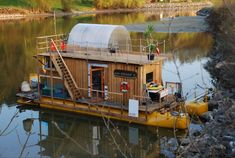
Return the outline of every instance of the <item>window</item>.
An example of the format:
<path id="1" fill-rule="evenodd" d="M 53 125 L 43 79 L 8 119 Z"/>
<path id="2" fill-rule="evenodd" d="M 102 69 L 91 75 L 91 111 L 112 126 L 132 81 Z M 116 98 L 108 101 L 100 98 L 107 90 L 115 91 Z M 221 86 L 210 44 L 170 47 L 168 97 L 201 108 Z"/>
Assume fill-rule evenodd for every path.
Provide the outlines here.
<path id="1" fill-rule="evenodd" d="M 151 73 L 147 73 L 146 76 L 146 83 L 152 82 L 153 80 L 153 72 L 149 72 Z"/>
<path id="2" fill-rule="evenodd" d="M 45 57 L 44 61 L 45 59 L 45 64 L 44 68 L 45 68 L 49 69 L 50 67 L 50 57 Z M 52 62 L 52 68 L 55 68 L 54 64 Z"/>

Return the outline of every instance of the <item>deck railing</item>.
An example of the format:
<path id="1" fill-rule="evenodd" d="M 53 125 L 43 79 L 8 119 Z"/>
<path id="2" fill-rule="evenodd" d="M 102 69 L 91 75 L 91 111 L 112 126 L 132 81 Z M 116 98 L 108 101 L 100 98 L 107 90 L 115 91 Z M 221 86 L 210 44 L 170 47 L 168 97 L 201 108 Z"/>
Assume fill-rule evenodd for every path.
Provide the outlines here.
<path id="1" fill-rule="evenodd" d="M 67 108 L 84 110 L 91 111 L 99 113 L 106 115 L 107 114 L 113 114 L 120 117 L 129 117 L 128 114 L 128 106 L 124 104 L 124 94 L 119 92 L 114 92 L 97 90 L 86 88 L 78 88 L 81 93 L 82 97 L 83 98 L 77 99 L 75 102 L 73 99 L 69 98 L 65 95 L 65 90 L 62 90 L 63 92 L 60 97 L 56 96 L 58 94 L 54 93 L 51 95 L 56 95 L 50 100 L 50 104 L 55 105 L 53 104 L 58 104 L 58 101 L 55 101 L 55 99 L 62 99 L 63 105 L 61 103 L 61 106 L 66 106 Z M 146 114 L 144 115 L 138 115 L 140 116 L 135 118 L 137 119 L 148 120 L 148 106 L 153 103 L 149 101 L 150 97 L 138 96 L 134 96 L 131 98 L 138 100 L 139 102 L 139 107 L 138 107 L 139 113 L 143 112 Z M 77 103 L 82 103 L 87 104 L 81 107 L 76 104 Z M 145 111 L 139 108 L 144 106 L 146 106 Z M 41 94 L 43 95 L 42 96 L 52 97 L 50 94 L 46 95 Z M 73 101 L 69 103 L 67 101 Z M 115 110 L 110 110 L 112 109 L 117 109 Z"/>
<path id="2" fill-rule="evenodd" d="M 54 41 L 58 49 L 63 53 L 68 52 L 71 56 L 71 52 L 74 56 L 78 56 L 82 58 L 97 58 L 102 57 L 102 59 L 109 59 L 114 61 L 123 60 L 128 63 L 132 61 L 136 62 L 137 63 L 141 63 L 144 61 L 148 60 L 147 58 L 147 54 L 149 54 L 149 48 L 146 40 L 144 39 L 134 39 L 123 41 L 120 43 L 114 40 L 108 46 L 104 46 L 104 43 L 100 42 L 101 43 L 88 42 L 86 41 L 78 43 L 80 44 L 74 43 L 70 44 L 66 44 L 66 37 L 63 33 L 58 35 L 54 35 L 38 37 L 37 40 L 37 53 L 44 53 L 48 52 L 53 51 L 51 47 L 53 46 L 51 42 L 51 38 Z M 157 41 L 154 42 L 161 52 L 161 53 L 165 54 L 166 52 L 166 42 L 165 40 L 161 42 Z M 62 49 L 61 44 L 65 44 Z"/>

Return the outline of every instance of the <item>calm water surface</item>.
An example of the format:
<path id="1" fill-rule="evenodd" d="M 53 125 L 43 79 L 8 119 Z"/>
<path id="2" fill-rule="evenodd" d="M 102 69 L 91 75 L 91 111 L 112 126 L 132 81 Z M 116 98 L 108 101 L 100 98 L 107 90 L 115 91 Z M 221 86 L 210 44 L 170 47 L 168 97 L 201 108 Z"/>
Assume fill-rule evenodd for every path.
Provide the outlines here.
<path id="1" fill-rule="evenodd" d="M 134 125 L 130 125 L 119 122 L 106 122 L 105 120 L 60 112 L 35 109 L 17 109 L 15 94 L 23 80 L 27 80 L 30 73 L 36 73 L 36 63 L 32 57 L 35 53 L 35 37 L 40 36 L 54 34 L 54 22 L 52 18 L 45 18 L 43 19 L 0 22 L 0 106 L 0 157 L 89 157 L 93 156 L 104 157 L 122 157 L 124 153 L 129 157 L 145 157 L 147 156 L 156 157 L 160 155 L 165 155 L 172 157 L 172 153 L 176 148 L 174 141 L 174 134 L 172 130 Z M 175 49 L 176 58 L 175 62 L 179 69 L 180 75 L 183 81 L 184 93 L 189 99 L 193 98 L 194 94 L 198 94 L 203 91 L 198 85 L 205 87 L 211 87 L 211 79 L 208 73 L 204 70 L 203 65 L 207 60 L 207 55 L 213 41 L 210 35 L 206 33 L 182 33 L 178 34 L 171 34 L 172 43 L 171 47 L 167 45 L 167 50 Z M 56 25 L 56 33 L 69 33 L 72 27 L 78 23 L 124 24 L 123 25 L 156 21 L 163 17 L 173 16 L 166 14 L 157 15 L 154 13 L 124 13 L 122 14 L 112 14 L 64 17 L 57 18 Z M 163 69 L 163 79 L 166 81 L 178 81 L 176 67 L 172 59 L 169 59 L 164 62 Z M 169 40 L 169 34 L 165 33 L 157 33 L 153 35 L 159 40 Z M 132 38 L 138 38 L 144 36 L 140 33 L 135 33 L 131 33 Z M 194 13 L 177 13 L 177 15 L 190 15 Z M 185 132 L 178 132 L 177 137 L 183 136 Z M 64 135 L 60 130 L 65 131 Z"/>

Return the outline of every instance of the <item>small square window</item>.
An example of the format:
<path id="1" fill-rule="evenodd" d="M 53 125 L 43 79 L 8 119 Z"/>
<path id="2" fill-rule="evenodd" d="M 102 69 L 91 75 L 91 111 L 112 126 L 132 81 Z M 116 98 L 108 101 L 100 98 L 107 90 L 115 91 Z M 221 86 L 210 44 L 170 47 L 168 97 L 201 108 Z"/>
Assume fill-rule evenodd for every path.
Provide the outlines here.
<path id="1" fill-rule="evenodd" d="M 153 81 L 153 72 L 149 72 L 151 73 L 147 73 L 146 76 L 146 83 L 149 83 Z"/>

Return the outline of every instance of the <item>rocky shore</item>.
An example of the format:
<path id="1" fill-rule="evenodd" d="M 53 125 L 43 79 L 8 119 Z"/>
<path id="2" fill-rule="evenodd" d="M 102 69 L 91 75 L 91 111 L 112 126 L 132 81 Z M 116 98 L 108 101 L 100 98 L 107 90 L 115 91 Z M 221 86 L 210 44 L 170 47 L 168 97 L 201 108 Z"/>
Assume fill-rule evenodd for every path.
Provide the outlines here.
<path id="1" fill-rule="evenodd" d="M 217 105 L 219 108 L 209 112 L 204 116 L 208 119 L 202 130 L 192 130 L 189 136 L 180 140 L 180 145 L 177 152 L 178 157 L 190 157 L 197 158 L 201 157 L 205 158 L 210 157 L 231 157 L 235 157 L 235 103 L 234 99 L 224 97 L 229 94 L 228 92 L 218 91 L 214 96 L 214 97 L 210 102 L 210 104 Z"/>
<path id="2" fill-rule="evenodd" d="M 207 63 L 206 67 L 213 77 L 215 81 L 214 85 L 217 89 L 217 91 L 211 99 L 209 103 L 209 107 L 216 107 L 204 115 L 204 119 L 206 120 L 203 130 L 199 130 L 191 131 L 188 137 L 181 139 L 179 145 L 180 143 L 177 153 L 177 157 L 226 157 L 230 158 L 235 157 L 235 63 L 235 52 L 234 41 L 235 37 L 234 30 L 234 17 L 230 14 L 226 8 L 222 8 L 217 10 L 214 10 L 208 18 L 209 30 L 213 35 L 215 40 L 209 62 Z"/>

